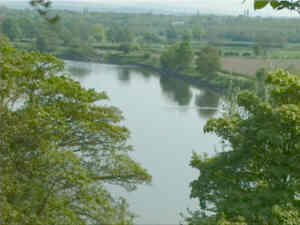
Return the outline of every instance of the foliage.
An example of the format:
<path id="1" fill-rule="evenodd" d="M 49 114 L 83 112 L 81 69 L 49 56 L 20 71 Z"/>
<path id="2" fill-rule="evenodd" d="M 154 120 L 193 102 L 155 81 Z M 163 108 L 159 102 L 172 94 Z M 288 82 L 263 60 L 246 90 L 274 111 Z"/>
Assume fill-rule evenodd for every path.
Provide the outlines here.
<path id="1" fill-rule="evenodd" d="M 256 9 L 260 9 L 264 8 L 268 5 L 270 5 L 273 9 L 280 10 L 284 9 L 297 10 L 297 12 L 300 8 L 300 1 L 296 0 L 297 1 L 289 0 L 254 0 L 254 8 Z"/>
<path id="2" fill-rule="evenodd" d="M 277 48 L 282 46 L 287 41 L 289 45 L 283 46 L 288 48 L 289 53 L 295 53 L 294 49 L 298 47 L 292 48 L 289 44 L 300 43 L 300 31 L 298 20 L 294 18 L 269 18 L 238 16 L 238 17 L 233 16 L 191 15 L 169 15 L 114 13 L 104 12 L 80 12 L 65 10 L 57 10 L 51 9 L 53 15 L 58 15 L 61 19 L 54 24 L 50 25 L 33 10 L 20 10 L 3 8 L 0 15 L 4 16 L 3 22 L 7 19 L 12 19 L 17 35 L 16 40 L 24 42 L 35 42 L 35 38 L 44 35 L 45 31 L 50 30 L 57 36 L 56 50 L 61 50 L 70 46 L 75 47 L 85 44 L 90 40 L 96 39 L 99 45 L 101 40 L 108 44 L 114 44 L 119 45 L 122 43 L 139 41 L 147 46 L 147 50 L 152 50 L 159 54 L 164 47 L 160 44 L 174 43 L 182 41 L 185 31 L 192 32 L 191 44 L 194 50 L 198 51 L 203 47 L 203 43 L 212 42 L 214 46 L 221 47 L 223 52 L 236 52 L 240 55 L 246 48 L 249 50 L 260 37 L 266 36 L 267 42 L 266 43 L 270 42 L 269 48 Z M 4 22 L 0 26 L 3 32 L 4 29 Z M 50 52 L 56 54 L 55 50 Z M 187 37 L 190 39 L 190 33 Z"/>
<path id="3" fill-rule="evenodd" d="M 94 36 L 98 42 L 99 41 L 102 42 L 106 40 L 105 28 L 104 27 L 102 24 L 96 24 L 93 26 Z"/>
<path id="4" fill-rule="evenodd" d="M 2 24 L 3 33 L 11 40 L 14 40 L 21 37 L 21 31 L 17 21 L 15 19 L 11 18 L 5 18 Z"/>
<path id="5" fill-rule="evenodd" d="M 188 42 L 192 40 L 193 34 L 191 30 L 185 30 L 182 38 L 182 41 L 184 41 Z"/>
<path id="6" fill-rule="evenodd" d="M 119 43 L 123 43 L 132 42 L 134 37 L 133 36 L 133 32 L 127 27 L 123 28 L 119 26 L 115 26 L 110 29 L 109 29 L 107 33 L 107 37 L 110 41 Z"/>
<path id="7" fill-rule="evenodd" d="M 6 42 L 2 42 L 0 105 L 0 145 L 1 219 L 4 224 L 19 224 L 30 225 L 34 224 L 53 225 L 61 225 L 132 224 L 133 215 L 128 211 L 128 206 L 124 199 L 116 199 L 109 192 L 106 184 L 121 186 L 128 190 L 134 190 L 138 184 L 149 183 L 151 178 L 147 171 L 129 157 L 128 153 L 133 149 L 127 143 L 129 132 L 126 127 L 122 127 L 119 123 L 123 118 L 121 113 L 117 108 L 108 106 L 102 102 L 108 99 L 106 94 L 83 88 L 79 83 L 63 75 L 63 63 L 54 57 L 35 52 L 31 53 L 18 51 L 10 46 Z"/>
<path id="8" fill-rule="evenodd" d="M 162 54 L 160 58 L 161 65 L 166 69 L 171 70 L 169 71 L 181 72 L 190 68 L 190 67 L 193 62 L 194 54 L 191 46 L 189 41 L 184 41 L 179 44 L 178 44 L 171 46 L 165 50 Z"/>
<path id="9" fill-rule="evenodd" d="M 43 36 L 38 36 L 36 40 L 36 49 L 40 51 L 41 52 L 47 52 L 49 49 L 49 47 L 47 43 L 47 38 Z"/>
<path id="10" fill-rule="evenodd" d="M 37 10 L 37 12 L 49 22 L 54 24 L 55 23 L 58 21 L 59 17 L 56 15 L 51 15 L 49 14 L 51 7 L 52 1 L 50 0 L 30 0 L 30 2 L 31 6 Z"/>
<path id="11" fill-rule="evenodd" d="M 37 36 L 35 44 L 37 50 L 38 50 L 41 52 L 46 52 L 55 51 L 56 47 L 57 48 L 59 40 L 59 38 L 55 32 L 51 32 L 49 29 L 48 31 L 46 31 Z"/>
<path id="12" fill-rule="evenodd" d="M 299 216 L 300 204 L 298 196 L 300 180 L 300 167 L 298 162 L 299 154 L 299 142 L 300 132 L 299 128 L 300 114 L 299 96 L 300 84 L 298 77 L 280 71 L 267 77 L 266 82 L 269 88 L 267 100 L 258 97 L 250 92 L 243 92 L 238 95 L 237 103 L 241 110 L 218 119 L 209 120 L 204 128 L 205 132 L 213 132 L 223 140 L 224 150 L 211 157 L 194 154 L 190 165 L 201 172 L 199 177 L 191 183 L 191 197 L 199 199 L 201 211 L 204 215 L 209 216 L 215 214 L 216 222 L 222 220 L 229 224 L 245 224 L 252 225 L 263 224 L 270 225 L 295 224 L 299 223 Z"/>
<path id="13" fill-rule="evenodd" d="M 194 39 L 197 40 L 201 40 L 201 38 L 203 38 L 205 36 L 206 32 L 202 25 L 196 24 L 192 26 L 192 34 Z"/>
<path id="14" fill-rule="evenodd" d="M 169 26 L 168 28 L 167 26 L 166 32 L 166 36 L 169 41 L 173 41 L 177 39 L 178 38 L 178 34 L 175 28 L 173 27 L 175 26 Z"/>
<path id="15" fill-rule="evenodd" d="M 272 34 L 267 34 L 269 33 L 263 34 L 259 34 L 259 32 L 256 36 L 255 42 L 253 46 L 253 50 L 255 55 L 258 56 L 258 55 L 262 55 L 266 56 L 268 51 L 272 48 L 282 48 L 286 42 L 284 35 L 284 34 L 279 35 L 274 37 Z"/>
<path id="16" fill-rule="evenodd" d="M 257 96 L 262 98 L 266 98 L 266 93 L 267 95 L 266 90 L 265 82 L 267 75 L 267 71 L 263 68 L 259 70 L 256 73 L 256 92 Z"/>
<path id="17" fill-rule="evenodd" d="M 132 52 L 133 51 L 139 50 L 140 46 L 138 44 L 128 43 L 123 43 L 119 46 L 119 50 L 125 52 L 123 53 L 128 54 Z"/>
<path id="18" fill-rule="evenodd" d="M 218 49 L 209 46 L 204 48 L 203 48 L 199 54 L 198 55 L 196 62 L 197 66 L 197 70 L 202 74 L 208 76 L 206 75 L 210 75 L 220 70 L 221 66 L 219 53 Z"/>

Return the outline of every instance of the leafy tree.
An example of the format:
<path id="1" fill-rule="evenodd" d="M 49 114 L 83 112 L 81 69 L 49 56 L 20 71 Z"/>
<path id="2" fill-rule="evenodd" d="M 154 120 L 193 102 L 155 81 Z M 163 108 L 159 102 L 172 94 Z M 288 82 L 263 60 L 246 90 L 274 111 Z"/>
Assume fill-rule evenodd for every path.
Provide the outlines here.
<path id="1" fill-rule="evenodd" d="M 18 21 L 12 18 L 5 18 L 2 24 L 2 28 L 3 32 L 10 40 L 14 40 L 20 37 L 21 36 L 21 32 L 20 28 L 18 24 Z"/>
<path id="2" fill-rule="evenodd" d="M 64 45 L 71 45 L 74 38 L 74 37 L 71 31 L 68 29 L 64 27 L 60 30 L 60 31 L 58 35 L 59 35 L 59 37 L 63 42 Z M 80 41 L 78 37 L 79 43 Z"/>
<path id="3" fill-rule="evenodd" d="M 59 42 L 59 38 L 56 33 L 52 32 L 49 30 L 50 31 L 45 31 L 40 33 L 36 40 L 36 47 L 40 52 L 44 52 L 55 51 L 56 47 L 57 47 Z"/>
<path id="4" fill-rule="evenodd" d="M 192 26 L 192 30 L 193 38 L 196 40 L 201 40 L 201 39 L 205 34 L 206 33 L 205 30 L 202 25 L 198 24 L 196 24 Z"/>
<path id="5" fill-rule="evenodd" d="M 126 27 L 124 28 L 117 26 L 115 26 L 108 30 L 107 35 L 108 40 L 119 43 L 126 42 L 132 42 L 134 38 L 133 36 L 133 32 L 127 28 Z"/>
<path id="6" fill-rule="evenodd" d="M 223 140 L 224 150 L 211 157 L 194 154 L 190 165 L 201 172 L 199 177 L 191 183 L 191 197 L 199 199 L 200 211 L 194 215 L 199 217 L 196 222 L 193 215 L 190 219 L 195 224 L 206 224 L 200 222 L 209 216 L 214 222 L 209 224 L 254 225 L 260 224 L 269 225 L 294 225 L 299 224 L 300 201 L 298 197 L 300 180 L 300 168 L 298 160 L 300 156 L 299 146 L 300 129 L 299 131 L 300 111 L 299 97 L 300 89 L 299 78 L 280 71 L 267 77 L 266 82 L 269 88 L 267 101 L 258 97 L 252 92 L 241 92 L 237 98 L 237 103 L 240 108 L 231 114 L 226 115 L 222 118 L 209 120 L 204 128 L 205 132 L 213 132 Z"/>
<path id="7" fill-rule="evenodd" d="M 41 52 L 47 52 L 49 50 L 46 38 L 45 36 L 39 35 L 36 40 L 36 49 L 40 51 Z"/>
<path id="8" fill-rule="evenodd" d="M 30 3 L 33 8 L 37 10 L 37 12 L 49 22 L 54 24 L 55 23 L 58 21 L 59 17 L 58 15 L 52 15 L 49 13 L 51 9 L 52 0 L 30 0 Z"/>
<path id="9" fill-rule="evenodd" d="M 181 58 L 181 62 L 177 65 L 177 70 L 180 71 L 188 70 L 191 66 L 193 62 L 194 57 L 194 53 L 191 45 L 189 41 L 184 41 L 180 43 L 177 50 L 177 55 L 178 59 Z"/>
<path id="10" fill-rule="evenodd" d="M 178 34 L 174 26 L 169 26 L 166 31 L 166 36 L 169 41 L 173 41 L 177 39 L 178 38 Z"/>
<path id="11" fill-rule="evenodd" d="M 188 41 L 184 41 L 179 44 L 174 45 L 169 47 L 169 48 L 164 51 L 160 58 L 161 65 L 166 69 L 171 70 L 169 71 L 181 72 L 185 70 L 188 70 L 193 62 L 194 54 L 191 46 L 189 42 Z"/>
<path id="12" fill-rule="evenodd" d="M 192 31 L 190 30 L 185 30 L 183 36 L 182 37 L 182 41 L 191 41 L 193 37 Z"/>
<path id="13" fill-rule="evenodd" d="M 134 51 L 136 51 L 140 49 L 140 47 L 138 43 L 123 43 L 119 46 L 119 50 L 125 52 L 123 53 L 128 54 Z"/>
<path id="14" fill-rule="evenodd" d="M 104 26 L 101 24 L 97 24 L 93 25 L 93 30 L 95 39 L 98 41 L 102 42 L 106 40 L 106 36 Z"/>
<path id="15" fill-rule="evenodd" d="M 197 67 L 197 69 L 201 74 L 206 75 L 210 75 L 216 72 L 220 69 L 221 66 L 219 53 L 218 49 L 209 46 L 204 48 L 203 48 L 200 53 L 199 53 L 196 61 Z"/>
<path id="16" fill-rule="evenodd" d="M 105 184 L 117 185 L 133 191 L 138 184 L 150 183 L 151 176 L 139 164 L 132 160 L 128 154 L 133 149 L 126 143 L 130 132 L 119 124 L 123 117 L 121 113 L 117 108 L 108 106 L 102 102 L 107 99 L 106 94 L 83 88 L 79 83 L 63 75 L 63 63 L 54 57 L 37 53 L 20 52 L 10 46 L 5 42 L 1 42 L 2 50 L 0 96 L 0 173 L 1 190 L 0 194 L 1 208 L 1 223 L 6 224 L 81 225 L 112 224 L 132 224 L 132 215 L 128 210 L 128 206 L 124 199 L 116 199 L 109 192 Z"/>
<path id="17" fill-rule="evenodd" d="M 85 18 L 80 18 L 80 20 L 79 21 L 75 21 L 73 22 L 78 23 L 79 32 L 79 36 L 82 42 L 87 42 L 92 32 L 92 28 L 89 23 L 85 20 L 83 19 Z"/>
<path id="18" fill-rule="evenodd" d="M 291 0 L 254 0 L 254 8 L 256 9 L 260 9 L 264 8 L 268 5 L 269 5 L 274 9 L 278 10 L 287 9 L 294 10 L 298 11 L 300 8 L 300 1 L 296 0 L 297 1 Z"/>
<path id="19" fill-rule="evenodd" d="M 265 82 L 267 75 L 267 71 L 263 68 L 261 69 L 259 69 L 256 73 L 256 92 L 257 96 L 262 98 L 266 98 L 266 91 Z"/>
<path id="20" fill-rule="evenodd" d="M 123 43 L 119 46 L 119 50 L 124 52 L 125 54 L 129 54 L 133 49 L 133 45 L 130 43 Z"/>
<path id="21" fill-rule="evenodd" d="M 24 17 L 19 19 L 18 22 L 19 26 L 22 36 L 22 37 L 32 39 L 36 37 L 38 33 L 38 28 L 39 26 L 38 21 L 34 21 L 29 17 L 25 17 L 24 15 Z"/>
<path id="22" fill-rule="evenodd" d="M 254 55 L 257 56 L 264 54 L 263 53 L 263 52 L 259 45 L 258 44 L 254 44 L 252 47 Z"/>
<path id="23" fill-rule="evenodd" d="M 255 40 L 255 44 L 253 46 L 253 50 L 255 55 L 262 55 L 266 56 L 268 52 L 271 49 L 275 47 L 283 47 L 286 41 L 284 36 L 283 34 L 274 36 L 274 34 L 270 33 L 257 33 L 256 36 Z"/>
<path id="24" fill-rule="evenodd" d="M 143 40 L 148 43 L 162 43 L 164 40 L 158 35 L 154 33 L 150 32 L 145 32 L 143 35 Z"/>

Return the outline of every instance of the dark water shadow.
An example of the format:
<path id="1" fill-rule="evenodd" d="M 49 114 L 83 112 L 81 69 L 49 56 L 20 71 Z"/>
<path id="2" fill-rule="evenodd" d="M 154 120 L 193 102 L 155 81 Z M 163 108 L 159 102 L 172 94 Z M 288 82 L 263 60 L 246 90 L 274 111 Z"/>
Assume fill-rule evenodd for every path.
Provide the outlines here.
<path id="1" fill-rule="evenodd" d="M 191 90 L 189 85 L 182 81 L 177 79 L 161 76 L 160 79 L 160 86 L 164 95 L 169 99 L 173 101 L 179 105 L 180 106 L 186 106 L 190 104 L 193 94 Z"/>
<path id="2" fill-rule="evenodd" d="M 92 70 L 92 68 L 87 64 L 77 64 L 75 65 L 67 65 L 66 68 L 68 72 L 69 72 L 71 76 L 77 78 L 81 79 L 86 77 L 91 74 Z"/>
<path id="3" fill-rule="evenodd" d="M 127 67 L 119 67 L 118 70 L 118 76 L 117 76 L 119 81 L 123 84 L 129 85 L 131 81 L 131 69 Z"/>
<path id="4" fill-rule="evenodd" d="M 195 105 L 200 108 L 197 109 L 197 110 L 200 117 L 206 119 L 213 117 L 217 112 L 218 111 L 217 109 L 219 105 L 220 101 L 220 96 L 217 94 L 211 91 L 205 90 L 204 92 L 196 96 L 195 101 Z"/>

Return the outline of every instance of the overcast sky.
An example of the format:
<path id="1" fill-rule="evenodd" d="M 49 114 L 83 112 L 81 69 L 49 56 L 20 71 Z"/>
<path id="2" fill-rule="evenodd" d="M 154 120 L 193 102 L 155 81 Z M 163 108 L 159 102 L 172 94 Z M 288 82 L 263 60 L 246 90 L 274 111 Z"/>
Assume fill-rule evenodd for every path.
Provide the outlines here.
<path id="1" fill-rule="evenodd" d="M 98 2 L 104 4 L 112 4 L 117 5 L 119 4 L 128 6 L 135 5 L 145 4 L 158 5 L 165 8 L 170 8 L 174 7 L 191 9 L 197 11 L 198 9 L 200 13 L 229 14 L 238 15 L 243 13 L 248 8 L 250 12 L 250 15 L 255 16 L 295 16 L 300 18 L 299 14 L 294 12 L 286 11 L 276 12 L 269 8 L 257 11 L 253 10 L 253 0 L 246 0 L 245 4 L 242 0 L 108 0 L 53 0 L 54 2 L 58 1 L 63 2 L 61 1 L 66 1 L 71 2 L 69 1 L 84 2 L 86 3 L 91 2 Z M 0 0 L 0 2 L 19 1 L 30 1 L 28 0 Z"/>
<path id="2" fill-rule="evenodd" d="M 255 11 L 253 9 L 253 0 L 246 0 L 245 4 L 242 0 L 109 0 L 111 1 L 103 0 L 55 0 L 58 1 L 73 1 L 96 2 L 100 2 L 104 4 L 109 2 L 109 4 L 138 4 L 145 3 L 165 5 L 170 7 L 174 6 L 177 7 L 181 7 L 194 9 L 198 9 L 202 13 L 208 12 L 206 13 L 229 14 L 239 14 L 243 13 L 245 9 L 249 9 L 251 15 L 257 15 L 264 16 L 262 15 L 273 16 L 298 16 L 298 14 L 294 12 L 287 11 L 277 12 L 269 8 L 263 10 Z"/>

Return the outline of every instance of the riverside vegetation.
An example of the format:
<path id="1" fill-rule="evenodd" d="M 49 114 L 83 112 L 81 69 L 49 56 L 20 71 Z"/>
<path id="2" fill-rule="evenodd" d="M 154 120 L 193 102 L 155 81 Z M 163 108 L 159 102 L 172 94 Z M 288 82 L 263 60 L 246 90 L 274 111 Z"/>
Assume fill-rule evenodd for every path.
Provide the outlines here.
<path id="1" fill-rule="evenodd" d="M 118 123 L 123 119 L 120 111 L 114 107 L 109 107 L 98 103 L 107 98 L 105 94 L 83 88 L 79 83 L 63 75 L 63 62 L 50 55 L 18 50 L 10 46 L 5 40 L 1 40 L 0 139 L 1 215 L 0 220 L 1 224 L 39 224 L 43 225 L 64 224 L 132 224 L 133 215 L 128 211 L 128 207 L 124 199 L 115 199 L 105 187 L 106 183 L 114 184 L 133 191 L 138 184 L 148 184 L 152 177 L 137 163 L 127 155 L 131 148 L 126 142 L 129 137 L 129 131 Z M 193 225 L 298 225 L 300 221 L 299 182 L 299 159 L 300 83 L 298 77 L 282 71 L 270 73 L 266 78 L 264 70 L 257 72 L 257 78 L 262 84 L 261 92 L 256 93 L 245 91 L 237 95 L 236 105 L 221 118 L 210 120 L 205 127 L 205 132 L 214 132 L 223 140 L 224 150 L 211 157 L 194 154 L 190 165 L 200 171 L 199 177 L 191 183 L 192 192 L 191 197 L 199 199 L 200 211 L 190 212 L 191 216 L 186 217 L 186 222 Z M 192 68 L 193 62 L 191 56 L 196 49 L 192 48 L 189 35 L 185 32 L 180 43 L 163 50 L 159 56 L 164 66 L 168 69 L 175 68 L 173 72 L 195 72 Z M 198 52 L 195 69 L 207 76 L 214 72 L 213 76 L 220 76 L 219 52 L 208 46 Z M 259 9 L 269 4 L 276 9 L 288 8 L 294 10 L 300 8 L 299 1 L 255 1 L 255 7 Z M 29 48 L 31 41 L 18 41 L 7 34 L 14 44 Z M 39 50 L 51 37 L 35 41 Z M 181 52 L 190 61 L 177 61 L 177 52 Z M 123 46 L 124 53 L 129 55 L 131 47 Z M 170 66 L 170 58 L 179 64 Z M 96 50 L 88 46 L 81 51 Z M 7 28 L 15 26 L 13 21 Z M 47 47 L 45 51 L 50 51 L 53 47 Z M 213 66 L 206 68 L 213 61 Z M 60 45 L 55 43 L 54 49 Z M 205 62 L 205 66 L 200 65 Z"/>
<path id="2" fill-rule="evenodd" d="M 1 224 L 40 224 L 47 225 L 54 224 L 58 225 L 75 224 L 132 224 L 134 215 L 128 211 L 128 206 L 125 200 L 114 198 L 108 190 L 106 184 L 117 185 L 130 191 L 136 189 L 137 185 L 150 183 L 151 175 L 128 155 L 133 148 L 126 143 L 130 135 L 128 129 L 119 124 L 123 118 L 121 113 L 117 108 L 106 106 L 100 103 L 108 98 L 106 94 L 83 88 L 79 83 L 63 75 L 63 63 L 55 57 L 34 52 L 31 53 L 14 49 L 7 42 L 2 40 L 1 45 L 2 56 L 1 61 L 0 124 L 0 150 L 1 192 L 0 196 L 1 204 Z"/>
<path id="3" fill-rule="evenodd" d="M 46 53 L 50 53 L 62 58 L 76 60 L 106 62 L 120 64 L 136 64 L 149 66 L 162 71 L 167 69 L 169 73 L 177 72 L 184 76 L 196 78 L 201 82 L 219 90 L 226 90 L 232 83 L 242 89 L 254 88 L 255 72 L 263 67 L 267 70 L 273 70 L 279 67 L 284 67 L 291 72 L 298 73 L 299 65 L 295 59 L 300 57 L 298 51 L 300 43 L 298 19 L 249 17 L 245 14 L 237 17 L 232 16 L 194 15 L 171 15 L 139 14 L 92 12 L 85 10 L 81 12 L 74 12 L 66 10 L 53 10 L 52 14 L 60 16 L 60 20 L 51 26 L 33 10 L 16 10 L 3 7 L 0 10 L 0 15 L 4 18 L 1 27 L 2 32 L 7 36 L 16 47 L 28 50 L 38 50 Z M 203 68 L 208 62 L 213 70 L 208 71 Z M 180 55 L 176 50 L 183 51 L 183 60 L 180 60 Z M 174 67 L 170 68 L 176 62 L 180 62 L 179 68 Z"/>

